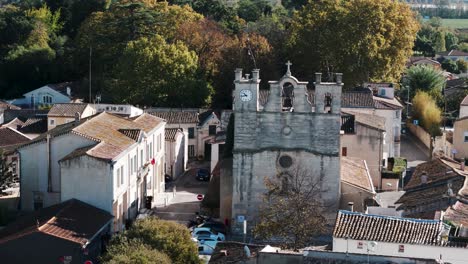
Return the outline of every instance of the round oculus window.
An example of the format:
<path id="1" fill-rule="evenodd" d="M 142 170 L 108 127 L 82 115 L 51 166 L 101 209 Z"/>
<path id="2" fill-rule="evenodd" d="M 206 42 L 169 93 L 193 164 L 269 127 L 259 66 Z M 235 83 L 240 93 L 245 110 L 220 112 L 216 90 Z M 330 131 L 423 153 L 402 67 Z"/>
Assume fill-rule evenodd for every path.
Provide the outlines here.
<path id="1" fill-rule="evenodd" d="M 291 157 L 287 155 L 284 155 L 279 158 L 279 162 L 280 166 L 284 168 L 288 168 L 292 165 L 293 161 Z"/>

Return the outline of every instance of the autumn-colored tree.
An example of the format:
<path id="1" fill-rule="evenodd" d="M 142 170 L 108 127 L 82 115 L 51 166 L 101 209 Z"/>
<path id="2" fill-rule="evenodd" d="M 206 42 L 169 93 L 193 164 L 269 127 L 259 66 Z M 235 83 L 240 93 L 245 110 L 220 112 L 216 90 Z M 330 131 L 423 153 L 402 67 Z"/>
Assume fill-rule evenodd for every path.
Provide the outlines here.
<path id="1" fill-rule="evenodd" d="M 440 127 L 442 119 L 441 115 L 442 111 L 438 108 L 434 99 L 427 93 L 422 91 L 418 91 L 414 97 L 412 102 L 413 106 L 413 119 L 419 119 L 422 127 L 431 135 L 430 154 L 432 158 L 433 146 L 433 142 L 435 137 L 440 135 L 441 133 Z"/>
<path id="2" fill-rule="evenodd" d="M 256 238 L 267 241 L 271 239 L 280 240 L 282 247 L 295 250 L 302 248 L 309 245 L 314 236 L 322 234 L 326 229 L 326 219 L 324 215 L 325 208 L 328 206 L 319 201 L 323 191 L 321 188 L 323 178 L 315 180 L 310 173 L 299 166 L 290 174 L 274 176 L 265 178 L 266 191 L 264 195 L 263 203 L 260 208 L 259 215 L 259 220 L 253 231 Z"/>
<path id="3" fill-rule="evenodd" d="M 314 72 L 326 72 L 330 77 L 332 72 L 342 72 L 344 76 L 344 83 L 348 86 L 353 86 L 368 80 L 378 80 L 394 81 L 398 79 L 405 68 L 406 59 L 412 54 L 412 49 L 419 26 L 412 11 L 408 5 L 399 1 L 385 0 L 351 0 L 347 1 L 335 0 L 323 0 L 319 1 L 309 1 L 300 11 L 296 12 L 292 20 L 292 35 L 289 42 L 290 52 L 294 55 L 293 62 L 300 67 L 300 75 L 312 80 Z"/>

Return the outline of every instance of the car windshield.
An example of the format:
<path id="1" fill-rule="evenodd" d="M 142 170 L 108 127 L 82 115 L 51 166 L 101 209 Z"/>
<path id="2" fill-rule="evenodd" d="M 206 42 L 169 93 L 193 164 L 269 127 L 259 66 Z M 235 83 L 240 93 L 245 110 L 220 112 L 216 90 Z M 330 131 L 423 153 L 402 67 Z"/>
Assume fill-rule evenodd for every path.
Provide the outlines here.
<path id="1" fill-rule="evenodd" d="M 211 232 L 207 231 L 199 231 L 195 234 L 197 234 L 197 236 L 210 236 L 211 234 Z"/>

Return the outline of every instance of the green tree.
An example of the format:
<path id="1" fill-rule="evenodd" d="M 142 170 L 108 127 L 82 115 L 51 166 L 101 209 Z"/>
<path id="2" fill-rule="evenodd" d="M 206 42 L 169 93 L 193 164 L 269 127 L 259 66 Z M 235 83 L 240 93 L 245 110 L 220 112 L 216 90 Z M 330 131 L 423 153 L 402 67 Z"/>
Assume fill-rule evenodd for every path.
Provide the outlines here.
<path id="1" fill-rule="evenodd" d="M 440 136 L 441 132 L 440 127 L 442 119 L 441 115 L 442 111 L 438 108 L 434 99 L 427 93 L 422 91 L 418 91 L 414 97 L 412 102 L 413 106 L 413 113 L 414 119 L 419 119 L 422 127 L 429 133 L 431 137 L 430 148 L 430 156 L 432 159 L 433 146 L 433 142 L 436 136 Z"/>
<path id="2" fill-rule="evenodd" d="M 468 68 L 468 64 L 465 60 L 461 59 L 460 59 L 456 61 L 456 64 L 459 72 L 463 73 L 467 73 L 466 72 Z"/>
<path id="3" fill-rule="evenodd" d="M 171 259 L 167 255 L 144 244 L 138 240 L 131 240 L 127 239 L 124 235 L 118 235 L 113 237 L 107 250 L 107 251 L 101 258 L 102 263 L 109 264 L 171 264 Z"/>
<path id="4" fill-rule="evenodd" d="M 323 233 L 326 229 L 326 220 L 323 212 L 327 205 L 321 203 L 320 199 L 322 191 L 320 188 L 322 179 L 315 181 L 310 172 L 303 170 L 299 165 L 292 173 L 292 175 L 281 175 L 265 178 L 266 191 L 263 195 L 263 203 L 260 208 L 258 224 L 254 228 L 254 235 L 262 240 L 277 239 L 281 239 L 281 246 L 290 249 L 297 250 L 306 246 L 310 245 L 312 238 Z"/>
<path id="5" fill-rule="evenodd" d="M 450 50 L 455 49 L 458 47 L 458 41 L 459 41 L 457 36 L 452 32 L 448 31 L 445 35 L 445 42 L 446 50 Z"/>
<path id="6" fill-rule="evenodd" d="M 436 100 L 441 100 L 442 90 L 445 84 L 445 79 L 441 71 L 431 66 L 417 65 L 409 68 L 406 72 L 406 76 L 403 81 L 405 89 L 401 93 L 407 94 L 406 88 L 410 88 L 410 101 L 418 91 L 423 91 L 429 94 Z"/>
<path id="7" fill-rule="evenodd" d="M 188 229 L 186 227 L 171 221 L 160 220 L 160 219 L 150 217 L 143 220 L 139 220 L 134 223 L 134 225 L 124 234 L 129 240 L 138 239 L 144 244 L 152 248 L 168 255 L 173 263 L 181 264 L 202 263 L 198 257 L 197 245 L 191 240 L 191 236 Z"/>
<path id="8" fill-rule="evenodd" d="M 240 0 L 237 5 L 237 10 L 239 17 L 247 21 L 257 21 L 263 14 L 267 14 L 271 12 L 272 8 L 266 0 L 258 0 L 254 1 L 250 0 Z"/>
<path id="9" fill-rule="evenodd" d="M 434 48 L 436 52 L 441 52 L 446 51 L 445 33 L 443 31 L 439 31 L 435 34 L 434 39 Z"/>
<path id="10" fill-rule="evenodd" d="M 458 66 L 456 62 L 450 59 L 446 59 L 441 63 L 441 67 L 445 70 L 452 73 L 459 73 L 459 71 Z"/>
<path id="11" fill-rule="evenodd" d="M 188 49 L 181 41 L 174 44 L 168 44 L 161 36 L 156 36 L 150 39 L 144 38 L 129 42 L 126 48 L 114 68 L 112 81 L 105 91 L 110 95 L 114 95 L 114 100 L 118 102 L 125 102 L 133 104 L 151 105 L 153 104 L 174 107 L 199 107 L 206 106 L 209 102 L 209 98 L 211 94 L 211 88 L 197 75 L 198 63 L 196 54 Z"/>
<path id="12" fill-rule="evenodd" d="M 434 27 L 435 28 L 440 28 L 442 25 L 442 18 L 438 17 L 432 17 L 428 22 L 430 26 Z"/>
<path id="13" fill-rule="evenodd" d="M 411 56 L 417 30 L 419 26 L 409 6 L 398 1 L 384 0 L 352 0 L 348 1 L 332 0 L 324 0 L 322 1 L 309 1 L 300 11 L 296 12 L 292 20 L 292 34 L 289 44 L 294 63 L 299 66 L 299 74 L 313 80 L 313 72 L 326 72 L 330 77 L 332 72 L 342 72 L 344 76 L 344 83 L 348 86 L 354 86 L 368 80 L 382 80 L 391 81 L 399 78 L 404 69 L 407 58 Z"/>

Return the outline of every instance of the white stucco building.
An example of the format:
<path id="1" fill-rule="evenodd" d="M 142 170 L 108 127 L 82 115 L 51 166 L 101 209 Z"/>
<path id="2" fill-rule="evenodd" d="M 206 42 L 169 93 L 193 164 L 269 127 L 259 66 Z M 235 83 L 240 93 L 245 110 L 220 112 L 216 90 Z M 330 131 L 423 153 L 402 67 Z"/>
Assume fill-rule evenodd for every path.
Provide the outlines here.
<path id="1" fill-rule="evenodd" d="M 115 217 L 113 231 L 121 230 L 127 219 L 133 219 L 140 208 L 144 208 L 146 197 L 155 198 L 164 191 L 164 180 L 163 171 L 165 159 L 164 150 L 164 135 L 165 123 L 162 119 L 146 114 L 134 118 L 128 119 L 104 112 L 97 115 L 58 126 L 18 149 L 21 161 L 21 210 L 32 210 L 56 204 L 74 198 L 85 202 L 111 213 Z"/>
<path id="2" fill-rule="evenodd" d="M 434 259 L 441 260 L 445 263 L 460 264 L 464 264 L 468 258 L 468 248 L 466 243 L 459 242 L 457 243 L 447 240 L 448 234 L 450 227 L 442 222 L 437 220 L 427 220 L 365 214 L 339 210 L 333 236 L 333 252 L 337 252 L 402 257 Z"/>
<path id="3" fill-rule="evenodd" d="M 44 86 L 23 94 L 23 98 L 14 99 L 8 102 L 14 105 L 19 106 L 26 108 L 31 108 L 48 107 L 54 104 L 59 103 L 68 103 L 73 100 L 72 87 L 72 83 L 68 82 L 63 83 L 55 84 L 48 84 Z"/>
<path id="4" fill-rule="evenodd" d="M 188 155 L 186 141 L 187 137 L 187 133 L 181 129 L 177 128 L 165 128 L 165 162 L 164 173 L 168 175 L 174 180 L 184 173 L 187 168 Z"/>

